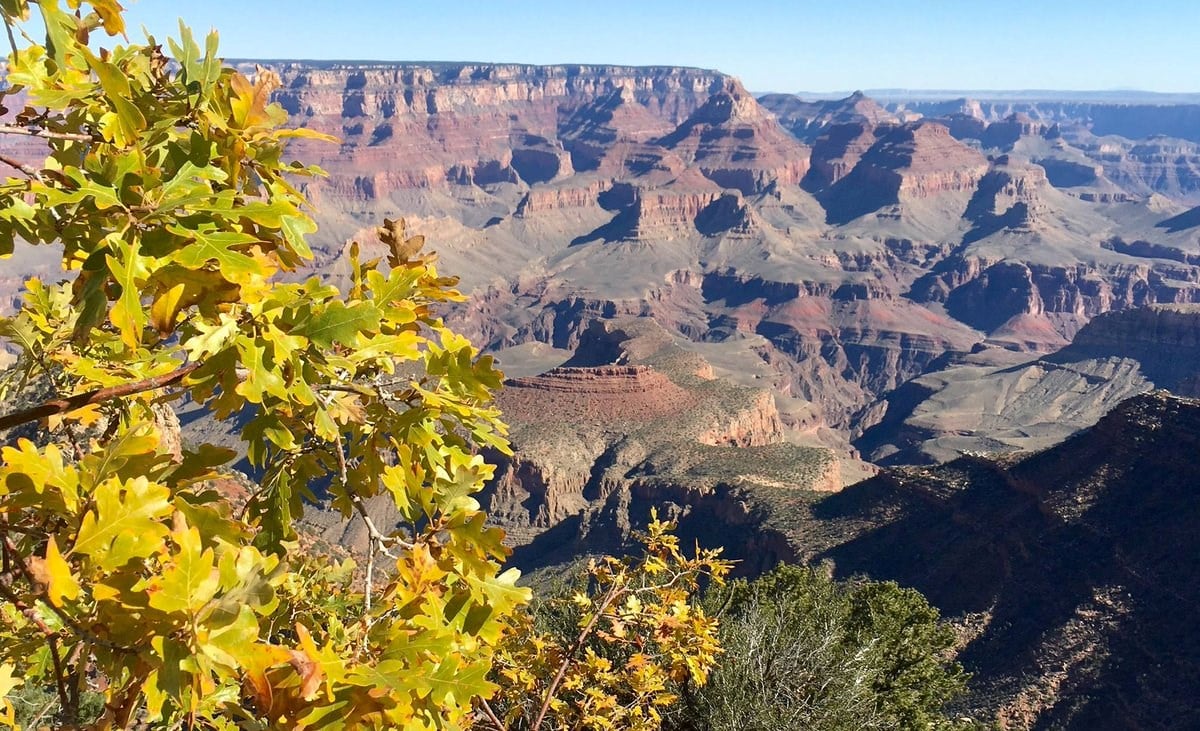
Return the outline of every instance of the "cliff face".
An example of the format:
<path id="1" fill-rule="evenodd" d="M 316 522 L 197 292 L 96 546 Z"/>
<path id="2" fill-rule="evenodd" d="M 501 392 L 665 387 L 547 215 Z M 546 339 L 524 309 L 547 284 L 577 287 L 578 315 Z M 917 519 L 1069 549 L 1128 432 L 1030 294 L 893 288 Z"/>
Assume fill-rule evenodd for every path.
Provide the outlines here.
<path id="1" fill-rule="evenodd" d="M 1200 445 L 1200 403 L 1152 393 L 1127 400 L 1092 428 L 1045 452 L 1003 464 L 967 457 L 938 468 L 897 470 L 826 499 L 811 510 L 821 527 L 808 535 L 834 535 L 833 546 L 815 548 L 814 554 L 835 561 L 839 575 L 866 574 L 916 587 L 946 614 L 961 620 L 967 644 L 958 657 L 972 674 L 967 708 L 1008 728 L 1191 728 L 1200 723 L 1200 708 L 1193 690 L 1200 675 L 1200 646 L 1192 629 L 1200 619 L 1200 577 L 1193 562 L 1196 546 L 1195 454 Z"/>
<path id="2" fill-rule="evenodd" d="M 1119 357 L 1137 360 L 1147 378 L 1157 386 L 1182 396 L 1200 396 L 1194 389 L 1200 372 L 1200 307 L 1193 305 L 1176 306 L 1161 305 L 1120 312 L 1112 312 L 1099 315 L 1079 331 L 1069 347 L 1060 353 L 1060 358 L 1096 358 Z"/>
<path id="3" fill-rule="evenodd" d="M 811 143 L 831 131 L 834 126 L 844 124 L 859 124 L 869 126 L 898 123 L 902 120 L 862 93 L 856 92 L 845 99 L 808 101 L 789 94 L 769 94 L 762 96 L 759 100 L 763 106 L 777 117 L 782 125 L 798 138 Z"/>
<path id="4" fill-rule="evenodd" d="M 983 330 L 993 331 L 1020 315 L 1041 315 L 1050 313 L 1069 318 L 1076 325 L 1062 328 L 1067 335 L 1092 317 L 1105 312 L 1157 304 L 1183 304 L 1200 302 L 1200 268 L 1184 265 L 1152 267 L 1148 264 L 1125 264 L 1058 266 L 970 257 L 952 257 L 937 271 L 920 282 L 912 294 L 919 301 L 941 301 L 957 319 Z M 1027 214 L 1021 208 L 1022 216 L 1012 221 L 1019 225 Z"/>
<path id="5" fill-rule="evenodd" d="M 990 452 L 1029 451 L 1048 447 L 1093 424 L 1127 398 L 1156 388 L 1169 390 L 1180 396 L 1195 396 L 1200 377 L 1200 307 L 1163 305 L 1100 314 L 1079 330 L 1072 342 L 1055 352 L 1033 360 L 1015 353 L 1003 359 L 988 359 L 984 351 L 942 371 L 917 378 L 891 395 L 885 419 L 856 443 L 872 459 L 891 464 L 951 460 L 962 452 Z"/>
<path id="6" fill-rule="evenodd" d="M 930 117 L 936 117 L 956 113 L 964 113 L 987 122 L 999 122 L 1014 115 L 1045 124 L 1086 122 L 1096 135 L 1116 135 L 1133 140 L 1159 135 L 1200 142 L 1200 105 L 1184 103 L 1138 104 L 1093 101 L 1083 102 L 1043 100 L 1033 101 L 1011 101 L 959 99 L 950 101 L 906 102 L 889 106 Z"/>
<path id="7" fill-rule="evenodd" d="M 501 182 L 545 182 L 566 178 L 576 172 L 575 155 L 580 157 L 579 169 L 592 167 L 584 149 L 588 137 L 579 133 L 582 125 L 603 139 L 602 125 L 612 124 L 612 139 L 636 139 L 670 131 L 707 101 L 714 90 L 727 83 L 727 77 L 715 72 L 688 69 L 599 66 L 546 66 L 447 64 L 430 66 L 399 64 L 362 65 L 293 63 L 275 65 L 285 83 L 277 98 L 297 123 L 333 134 L 344 140 L 339 150 L 320 145 L 302 145 L 301 156 L 319 162 L 331 175 L 321 194 L 351 201 L 386 198 L 396 190 L 463 184 L 484 185 Z M 606 105 L 638 110 L 632 115 L 611 114 L 606 121 L 585 113 L 590 108 L 603 110 Z"/>
<path id="8" fill-rule="evenodd" d="M 873 125 L 863 122 L 851 122 L 832 125 L 814 142 L 810 173 L 805 180 L 806 187 L 811 190 L 820 190 L 839 181 L 851 172 L 864 154 L 872 147 L 876 139 Z"/>
<path id="9" fill-rule="evenodd" d="M 988 169 L 987 160 L 978 152 L 966 146 L 951 136 L 948 128 L 940 124 L 923 122 L 876 129 L 877 141 L 862 155 L 849 174 L 843 177 L 820 198 L 827 211 L 827 219 L 832 223 L 844 223 L 890 204 L 899 204 L 909 200 L 931 198 L 946 193 L 971 193 Z"/>
<path id="10" fill-rule="evenodd" d="M 761 193 L 770 186 L 795 186 L 809 169 L 809 150 L 787 134 L 775 119 L 735 80 L 731 80 L 723 89 L 713 95 L 671 134 L 661 139 L 660 143 L 671 149 L 686 161 L 696 165 L 705 176 L 723 187 L 737 189 L 745 195 Z"/>

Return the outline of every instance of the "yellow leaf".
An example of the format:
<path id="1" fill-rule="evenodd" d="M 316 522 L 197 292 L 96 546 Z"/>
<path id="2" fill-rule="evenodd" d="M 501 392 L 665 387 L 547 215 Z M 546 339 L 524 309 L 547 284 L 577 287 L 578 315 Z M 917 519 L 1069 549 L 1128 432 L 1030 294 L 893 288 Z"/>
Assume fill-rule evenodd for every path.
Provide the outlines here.
<path id="1" fill-rule="evenodd" d="M 67 413 L 64 418 L 77 422 L 85 428 L 92 426 L 103 417 L 103 413 L 99 404 L 90 404 Z"/>
<path id="2" fill-rule="evenodd" d="M 110 570 L 121 567 L 131 559 L 148 557 L 159 549 L 168 530 L 159 520 L 172 512 L 170 492 L 166 487 L 150 482 L 144 476 L 129 481 L 107 480 L 99 485 L 93 494 L 95 508 L 84 515 L 73 552 L 88 555 L 101 569 Z"/>
<path id="3" fill-rule="evenodd" d="M 185 290 L 185 284 L 179 283 L 155 300 L 150 310 L 150 323 L 164 336 L 173 332 L 180 307 L 181 298 Z"/>
<path id="4" fill-rule="evenodd" d="M 51 604 L 57 607 L 61 607 L 64 600 L 74 600 L 79 597 L 80 587 L 78 582 L 73 574 L 70 566 L 63 557 L 58 548 L 55 538 L 51 536 L 48 542 L 44 564 L 47 575 L 47 594 Z"/>
<path id="5" fill-rule="evenodd" d="M 169 565 L 160 576 L 152 580 L 148 590 L 150 606 L 164 612 L 185 614 L 195 618 L 206 604 L 213 599 L 219 588 L 219 573 L 216 567 L 214 553 L 211 548 L 205 549 L 199 532 L 195 527 L 187 526 L 179 515 L 176 520 L 177 524 L 171 535 L 178 548 Z"/>
<path id="6" fill-rule="evenodd" d="M 0 722 L 7 726 L 16 727 L 15 710 L 11 702 L 7 698 L 8 693 L 23 684 L 23 679 L 14 676 L 14 666 L 8 663 L 2 663 L 0 667 L 0 699 Z"/>
<path id="7" fill-rule="evenodd" d="M 91 594 L 93 599 L 98 602 L 112 600 L 122 595 L 119 589 L 110 586 L 102 583 L 96 583 L 91 585 Z"/>
<path id="8" fill-rule="evenodd" d="M 91 0 L 93 8 L 102 21 L 105 31 L 110 35 L 125 35 L 125 25 L 121 13 L 124 8 L 115 0 Z"/>
<path id="9" fill-rule="evenodd" d="M 301 679 L 302 683 L 300 690 L 301 697 L 307 700 L 313 700 L 321 686 L 324 678 L 320 661 L 320 654 L 308 630 L 301 623 L 295 623 L 296 635 L 300 641 L 301 651 L 291 651 L 289 661 Z"/>

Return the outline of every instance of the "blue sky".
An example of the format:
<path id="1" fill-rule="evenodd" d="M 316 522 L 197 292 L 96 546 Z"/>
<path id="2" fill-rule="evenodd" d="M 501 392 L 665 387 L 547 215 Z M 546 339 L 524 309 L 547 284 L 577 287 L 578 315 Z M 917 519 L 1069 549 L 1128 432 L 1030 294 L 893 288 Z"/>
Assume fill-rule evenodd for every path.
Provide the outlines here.
<path id="1" fill-rule="evenodd" d="M 440 0 L 126 0 L 133 27 L 144 25 L 159 36 L 174 31 L 176 17 L 183 16 L 197 31 L 218 27 L 226 57 L 409 60 L 458 60 L 566 63 L 663 64 L 715 68 L 738 76 L 754 91 L 825 91 L 861 88 L 970 89 L 1137 89 L 1183 92 L 1200 92 L 1200 3 L 1195 0 L 829 0 L 818 2 L 807 0 Z"/>

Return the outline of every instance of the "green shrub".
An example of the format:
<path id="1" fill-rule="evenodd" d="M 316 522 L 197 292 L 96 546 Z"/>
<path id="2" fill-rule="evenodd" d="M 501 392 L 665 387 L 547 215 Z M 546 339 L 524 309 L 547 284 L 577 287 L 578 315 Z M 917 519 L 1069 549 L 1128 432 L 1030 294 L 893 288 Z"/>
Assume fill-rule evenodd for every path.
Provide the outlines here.
<path id="1" fill-rule="evenodd" d="M 952 655 L 954 634 L 920 593 L 889 582 L 837 582 L 820 570 L 784 565 L 752 582 L 741 581 L 709 593 L 710 610 L 721 614 L 720 638 L 724 653 L 707 686 L 685 693 L 671 721 L 679 731 L 752 731 L 756 729 L 943 729 L 974 728 L 974 722 L 945 715 L 945 704 L 964 691 L 967 677 Z"/>

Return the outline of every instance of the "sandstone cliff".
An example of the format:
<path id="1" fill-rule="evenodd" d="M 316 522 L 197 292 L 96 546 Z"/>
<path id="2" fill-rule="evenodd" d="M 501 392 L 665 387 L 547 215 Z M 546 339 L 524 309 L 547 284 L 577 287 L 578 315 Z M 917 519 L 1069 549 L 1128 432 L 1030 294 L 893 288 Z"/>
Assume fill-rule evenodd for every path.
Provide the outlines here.
<path id="1" fill-rule="evenodd" d="M 908 200 L 934 197 L 944 193 L 971 193 L 989 167 L 982 155 L 954 139 L 944 125 L 933 123 L 912 123 L 896 127 L 877 130 L 878 139 L 861 157 L 849 174 L 839 180 L 821 199 L 828 212 L 828 220 L 832 223 L 844 223 L 864 214 L 879 210 L 883 206 L 900 204 Z"/>

